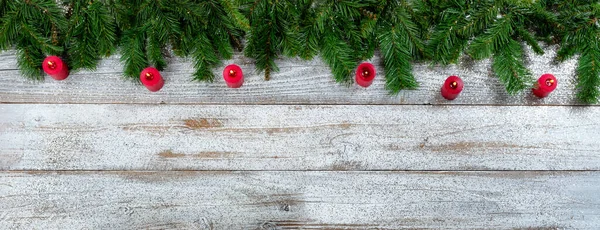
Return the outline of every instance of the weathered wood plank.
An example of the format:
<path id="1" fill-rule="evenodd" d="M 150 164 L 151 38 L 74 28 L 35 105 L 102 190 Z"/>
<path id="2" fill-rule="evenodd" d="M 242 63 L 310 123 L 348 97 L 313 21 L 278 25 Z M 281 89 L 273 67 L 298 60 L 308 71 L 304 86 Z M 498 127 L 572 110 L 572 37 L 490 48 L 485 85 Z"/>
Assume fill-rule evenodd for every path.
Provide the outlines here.
<path id="1" fill-rule="evenodd" d="M 247 105 L 232 106 L 222 105 L 90 105 L 86 104 L 70 105 L 4 104 L 0 107 L 0 170 L 7 170 L 600 170 L 600 107 L 574 107 L 552 106 L 523 107 L 519 106 L 381 106 Z"/>
<path id="2" fill-rule="evenodd" d="M 560 82 L 559 87 L 550 97 L 540 100 L 532 96 L 530 92 L 513 96 L 507 95 L 502 85 L 491 73 L 489 61 L 479 62 L 464 60 L 459 66 L 455 65 L 447 67 L 431 67 L 426 64 L 415 64 L 414 73 L 421 85 L 418 90 L 401 92 L 398 96 L 390 96 L 384 88 L 384 79 L 379 57 L 371 60 L 379 66 L 380 73 L 372 86 L 367 89 L 354 86 L 349 87 L 335 83 L 327 66 L 318 59 L 311 61 L 304 61 L 297 59 L 287 59 L 278 61 L 281 71 L 273 76 L 271 81 L 265 82 L 261 75 L 255 73 L 253 61 L 239 55 L 223 64 L 237 63 L 245 70 L 246 84 L 241 89 L 230 89 L 225 86 L 222 77 L 218 77 L 214 83 L 200 83 L 191 81 L 192 67 L 190 62 L 176 58 L 171 59 L 169 67 L 163 72 L 167 84 L 159 93 L 150 93 L 142 86 L 122 79 L 121 72 L 122 66 L 116 56 L 103 61 L 96 72 L 86 72 L 74 73 L 66 81 L 55 81 L 49 78 L 43 83 L 30 82 L 21 77 L 16 68 L 14 53 L 4 53 L 0 55 L 0 103 L 156 103 L 179 104 L 479 104 L 522 104 L 533 105 L 542 104 L 561 105 L 576 104 L 574 97 L 574 72 L 576 59 L 558 65 L 552 64 L 556 47 L 547 47 L 545 56 L 531 56 L 528 65 L 536 77 L 547 72 L 555 74 Z M 439 88 L 448 75 L 459 75 L 464 79 L 466 88 L 458 99 L 452 102 L 444 100 L 439 94 Z M 223 67 L 214 69 L 215 75 L 220 76 Z"/>
<path id="3" fill-rule="evenodd" d="M 11 229 L 255 229 L 340 229 L 447 228 L 599 229 L 600 222 L 600 172 L 366 172 L 188 172 L 4 172 L 0 174 L 0 227 Z"/>

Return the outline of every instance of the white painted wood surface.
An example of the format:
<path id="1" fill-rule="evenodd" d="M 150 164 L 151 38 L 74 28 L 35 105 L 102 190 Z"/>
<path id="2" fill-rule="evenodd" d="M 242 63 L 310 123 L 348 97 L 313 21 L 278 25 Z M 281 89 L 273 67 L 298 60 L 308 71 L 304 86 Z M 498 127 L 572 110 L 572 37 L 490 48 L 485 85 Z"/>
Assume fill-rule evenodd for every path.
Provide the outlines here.
<path id="1" fill-rule="evenodd" d="M 598 229 L 600 221 L 600 173 L 596 172 L 329 172 L 188 172 L 5 172 L 0 174 L 0 227 L 11 229 L 266 229 L 362 229 L 421 228 L 564 229 Z"/>
<path id="2" fill-rule="evenodd" d="M 507 95 L 503 86 L 491 71 L 489 60 L 480 62 L 464 61 L 459 64 L 446 67 L 414 64 L 414 74 L 421 85 L 418 90 L 402 91 L 399 95 L 391 96 L 384 88 L 385 82 L 380 59 L 376 57 L 372 61 L 378 67 L 378 75 L 372 86 L 366 89 L 354 85 L 349 87 L 335 83 L 327 66 L 321 60 L 304 61 L 296 59 L 278 60 L 280 72 L 273 75 L 272 81 L 264 81 L 261 74 L 256 74 L 252 60 L 239 55 L 225 62 L 221 68 L 213 69 L 217 77 L 214 83 L 195 82 L 190 80 L 194 70 L 190 62 L 176 58 L 170 59 L 170 65 L 162 74 L 166 82 L 161 92 L 151 93 L 142 86 L 122 78 L 122 66 L 116 56 L 104 60 L 95 72 L 85 71 L 73 74 L 65 81 L 55 81 L 48 76 L 44 82 L 31 82 L 21 77 L 17 69 L 14 53 L 7 52 L 0 55 L 0 103 L 127 103 L 208 104 L 466 104 L 489 105 L 564 105 L 577 104 L 574 98 L 574 83 L 575 59 L 559 64 L 553 64 L 556 47 L 547 47 L 545 56 L 536 56 L 529 52 L 529 67 L 536 78 L 545 73 L 554 73 L 559 81 L 559 86 L 549 97 L 541 100 L 533 96 L 529 91 L 513 96 Z M 465 81 L 465 89 L 456 101 L 447 101 L 440 96 L 440 86 L 449 75 L 458 75 Z M 234 62 L 243 68 L 245 75 L 245 85 L 238 89 L 228 89 L 221 76 L 222 67 Z"/>
<path id="3" fill-rule="evenodd" d="M 600 107 L 537 106 L 533 107 L 509 106 L 361 106 L 239 105 L 235 106 L 217 105 L 194 106 L 189 105 L 66 105 L 6 104 L 0 106 L 0 169 L 7 170 L 596 170 L 600 169 Z"/>
<path id="4" fill-rule="evenodd" d="M 96 72 L 74 73 L 65 81 L 30 82 L 19 76 L 13 51 L 0 54 L 0 229 L 395 229 L 399 228 L 550 229 L 600 229 L 600 106 L 574 106 L 574 59 L 558 65 L 552 63 L 556 47 L 546 47 L 547 54 L 538 58 L 530 55 L 528 64 L 536 76 L 549 72 L 559 77 L 559 88 L 548 98 L 539 100 L 527 93 L 508 97 L 499 81 L 492 76 L 488 62 L 463 61 L 459 66 L 439 67 L 416 64 L 414 73 L 421 84 L 420 89 L 391 96 L 384 89 L 384 80 L 381 73 L 371 88 L 347 87 L 333 82 L 329 70 L 321 61 L 278 60 L 281 70 L 267 83 L 254 71 L 252 61 L 239 55 L 223 64 L 238 63 L 245 69 L 246 83 L 241 89 L 227 89 L 220 77 L 213 83 L 198 83 L 189 81 L 192 70 L 189 62 L 174 57 L 163 75 L 167 83 L 161 92 L 151 93 L 141 86 L 122 79 L 118 56 L 104 60 Z M 464 78 L 466 89 L 457 100 L 450 102 L 439 97 L 439 86 L 452 73 Z"/>

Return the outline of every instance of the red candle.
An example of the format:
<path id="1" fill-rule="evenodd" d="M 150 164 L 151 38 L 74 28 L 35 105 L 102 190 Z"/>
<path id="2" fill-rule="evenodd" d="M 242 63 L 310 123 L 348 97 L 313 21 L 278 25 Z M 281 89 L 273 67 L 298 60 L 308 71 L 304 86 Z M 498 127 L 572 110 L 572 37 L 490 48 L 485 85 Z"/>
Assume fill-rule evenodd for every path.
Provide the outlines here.
<path id="1" fill-rule="evenodd" d="M 43 70 L 46 74 L 50 75 L 53 79 L 58 80 L 63 80 L 67 78 L 69 74 L 69 70 L 67 65 L 62 61 L 62 59 L 56 56 L 49 56 L 44 59 L 44 60 L 42 64 Z"/>
<path id="2" fill-rule="evenodd" d="M 157 69 L 152 67 L 148 67 L 142 71 L 140 75 L 140 79 L 143 85 L 149 90 L 153 92 L 159 91 L 164 85 L 164 81 L 160 73 Z"/>
<path id="3" fill-rule="evenodd" d="M 558 83 L 556 77 L 551 74 L 543 74 L 538 80 L 536 85 L 535 86 L 532 90 L 534 94 L 535 95 L 540 98 L 543 98 L 548 96 L 552 91 L 556 89 Z"/>
<path id="4" fill-rule="evenodd" d="M 458 97 L 458 96 L 461 92 L 464 86 L 463 81 L 457 76 L 449 76 L 445 81 L 445 82 L 441 88 L 441 94 L 445 99 L 449 100 L 453 100 Z"/>
<path id="5" fill-rule="evenodd" d="M 356 70 L 355 77 L 356 83 L 361 86 L 364 87 L 369 87 L 372 83 L 376 75 L 376 71 L 374 66 L 370 63 L 366 62 L 360 64 Z"/>
<path id="6" fill-rule="evenodd" d="M 237 88 L 241 87 L 244 82 L 244 79 L 242 70 L 238 65 L 232 64 L 227 66 L 226 66 L 223 72 L 223 76 L 226 83 L 228 87 L 233 88 Z"/>

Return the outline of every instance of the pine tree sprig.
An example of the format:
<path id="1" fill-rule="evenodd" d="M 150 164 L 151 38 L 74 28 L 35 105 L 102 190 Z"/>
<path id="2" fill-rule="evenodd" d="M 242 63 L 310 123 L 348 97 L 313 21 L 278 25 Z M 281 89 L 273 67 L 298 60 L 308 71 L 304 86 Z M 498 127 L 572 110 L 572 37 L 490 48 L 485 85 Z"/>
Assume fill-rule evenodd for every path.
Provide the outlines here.
<path id="1" fill-rule="evenodd" d="M 516 29 L 518 34 L 520 38 L 528 44 L 536 54 L 541 55 L 545 53 L 541 46 L 539 44 L 536 38 L 528 31 L 522 26 L 518 26 Z"/>
<path id="2" fill-rule="evenodd" d="M 419 85 L 412 72 L 412 67 L 411 62 L 423 55 L 426 51 L 425 45 L 422 41 L 422 34 L 417 25 L 413 20 L 413 12 L 409 12 L 412 8 L 403 2 L 387 1 L 380 13 L 380 17 L 378 20 L 378 26 L 376 39 L 381 53 L 385 69 L 386 87 L 390 93 L 397 94 L 400 90 L 411 89 L 416 89 Z"/>
<path id="3" fill-rule="evenodd" d="M 333 75 L 336 82 L 350 84 L 352 83 L 352 79 L 351 74 L 356 64 L 355 58 L 353 58 L 354 50 L 346 43 L 340 38 L 335 36 L 334 33 L 326 33 L 323 39 L 323 43 L 321 49 L 321 56 L 324 61 L 332 70 Z"/>
<path id="4" fill-rule="evenodd" d="M 64 32 L 67 27 L 65 18 L 61 10 L 53 0 L 29 0 L 27 1 L 3 1 L 0 5 L 2 14 L 0 20 L 0 50 L 5 50 L 13 47 L 17 49 L 17 63 L 23 75 L 27 78 L 35 80 L 42 80 L 41 62 L 48 54 L 57 55 L 62 53 L 63 49 L 60 45 L 58 39 L 58 35 Z"/>
<path id="5" fill-rule="evenodd" d="M 135 80 L 139 80 L 139 75 L 142 70 L 148 66 L 148 59 L 146 58 L 145 51 L 146 44 L 145 43 L 146 38 L 144 32 L 135 29 L 131 29 L 124 32 L 122 36 L 120 45 L 121 49 L 121 60 L 124 64 L 124 76 L 130 79 Z"/>
<path id="6" fill-rule="evenodd" d="M 279 71 L 275 61 L 280 55 L 290 56 L 294 56 L 300 53 L 301 49 L 300 41 L 301 37 L 298 33 L 301 27 L 298 24 L 302 10 L 299 0 L 278 1 L 266 0 L 256 0 L 252 1 L 245 1 L 246 13 L 250 23 L 250 28 L 247 38 L 247 45 L 244 51 L 245 55 L 256 60 L 256 69 L 260 72 L 265 72 L 265 80 L 269 80 L 272 72 Z"/>
<path id="7" fill-rule="evenodd" d="M 41 50 L 34 46 L 22 47 L 21 45 L 17 45 L 17 64 L 23 76 L 29 79 L 34 80 L 44 80 L 41 68 L 41 64 L 44 58 L 44 54 Z"/>
<path id="8" fill-rule="evenodd" d="M 476 37 L 473 41 L 468 50 L 470 56 L 477 60 L 481 60 L 489 57 L 496 51 L 503 50 L 506 45 L 512 41 L 511 37 L 513 34 L 514 30 L 512 22 L 512 15 L 509 14 L 499 19 L 485 31 L 485 33 L 480 36 Z"/>
<path id="9" fill-rule="evenodd" d="M 194 76 L 194 80 L 203 81 L 207 81 L 212 82 L 215 77 L 211 70 L 211 68 L 219 64 L 220 60 L 214 52 L 210 43 L 209 38 L 204 34 L 202 34 L 195 39 L 195 45 L 193 50 L 190 56 L 193 58 L 196 71 L 193 76 Z"/>
<path id="10" fill-rule="evenodd" d="M 577 78 L 578 82 L 576 88 L 578 90 L 577 94 L 577 98 L 582 102 L 591 104 L 598 102 L 598 98 L 600 95 L 600 47 L 597 40 L 589 40 L 588 43 L 582 51 L 580 59 L 578 61 L 578 66 L 576 70 L 577 74 Z M 597 35 L 595 38 L 598 39 Z"/>
<path id="11" fill-rule="evenodd" d="M 76 70 L 81 68 L 91 70 L 95 69 L 100 59 L 110 55 L 116 50 L 117 40 L 116 29 L 115 24 L 106 6 L 99 1 L 91 2 L 87 0 L 74 0 L 70 2 L 64 2 L 69 8 L 70 13 L 69 18 L 69 29 L 66 33 L 66 46 L 70 70 Z"/>
<path id="12" fill-rule="evenodd" d="M 500 80 L 500 81 L 504 83 L 506 89 L 509 94 L 514 94 L 527 88 L 533 86 L 533 79 L 530 71 L 524 66 L 522 46 L 517 41 L 509 40 L 509 42 L 501 47 L 497 47 L 493 57 L 492 67 L 495 73 Z"/>
<path id="13" fill-rule="evenodd" d="M 439 63 L 446 65 L 457 61 L 461 52 L 466 45 L 468 39 L 461 37 L 458 30 L 459 28 L 459 24 L 466 17 L 465 12 L 450 8 L 442 13 L 441 20 L 433 29 L 430 35 L 430 38 L 427 45 L 426 54 L 431 58 L 434 63 Z"/>
<path id="14" fill-rule="evenodd" d="M 392 94 L 397 94 L 400 90 L 407 89 L 414 89 L 418 87 L 418 84 L 412 73 L 411 64 L 410 65 L 411 56 L 406 45 L 408 43 L 399 43 L 400 37 L 405 36 L 404 34 L 400 33 L 396 30 L 385 31 L 381 30 L 378 37 L 379 44 L 382 54 L 385 69 L 386 87 Z"/>

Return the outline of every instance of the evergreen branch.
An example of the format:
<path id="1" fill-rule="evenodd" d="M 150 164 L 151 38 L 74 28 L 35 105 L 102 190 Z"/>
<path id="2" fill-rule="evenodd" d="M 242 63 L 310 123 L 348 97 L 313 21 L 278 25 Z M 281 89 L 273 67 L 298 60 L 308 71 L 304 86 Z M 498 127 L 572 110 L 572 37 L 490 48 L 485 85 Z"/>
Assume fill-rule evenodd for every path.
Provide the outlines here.
<path id="1" fill-rule="evenodd" d="M 512 19 L 510 15 L 505 15 L 504 17 L 499 19 L 483 34 L 475 39 L 470 46 L 468 52 L 473 58 L 477 60 L 481 60 L 489 57 L 498 50 L 505 49 L 505 46 L 512 41 L 511 37 L 513 33 Z"/>
<path id="2" fill-rule="evenodd" d="M 530 71 L 525 66 L 523 60 L 523 53 L 521 45 L 516 41 L 511 39 L 506 45 L 497 48 L 493 56 L 493 60 L 492 67 L 495 73 L 502 83 L 503 82 L 508 93 L 513 94 L 526 88 L 532 86 L 533 80 Z"/>
<path id="3" fill-rule="evenodd" d="M 162 53 L 162 46 L 156 35 L 151 32 L 148 33 L 146 52 L 147 52 L 147 56 L 151 65 L 152 65 L 157 69 L 161 71 L 167 66 L 167 63 Z"/>
<path id="4" fill-rule="evenodd" d="M 274 61 L 281 53 L 287 56 L 291 56 L 296 54 L 300 51 L 299 38 L 296 34 L 299 29 L 298 23 L 301 9 L 297 6 L 298 2 L 290 0 L 286 1 L 256 0 L 253 4 L 249 11 L 249 18 L 251 27 L 247 42 L 247 46 L 244 52 L 246 56 L 256 59 L 256 66 L 257 70 L 265 72 L 265 80 L 269 80 L 272 71 L 279 71 Z"/>
<path id="5" fill-rule="evenodd" d="M 124 76 L 130 79 L 139 80 L 139 75 L 142 70 L 148 66 L 148 62 L 145 56 L 145 44 L 144 40 L 145 36 L 143 32 L 135 30 L 124 31 L 121 41 L 121 61 L 124 62 Z"/>
<path id="6" fill-rule="evenodd" d="M 14 12 L 9 12 L 4 15 L 1 19 L 0 24 L 0 50 L 6 50 L 13 45 L 19 34 L 19 29 L 18 25 L 20 24 L 18 21 L 18 12 Z"/>
<path id="7" fill-rule="evenodd" d="M 576 87 L 577 91 L 577 98 L 583 102 L 588 103 L 597 103 L 600 95 L 599 86 L 600 88 L 600 47 L 597 40 L 590 40 L 588 46 L 587 44 L 581 53 L 581 56 L 578 62 L 577 73 L 577 78 L 578 82 Z M 596 39 L 598 37 L 592 37 Z"/>
<path id="8" fill-rule="evenodd" d="M 95 33 L 97 45 L 97 50 L 99 55 L 102 56 L 107 57 L 114 53 L 116 49 L 117 36 L 116 33 L 116 25 L 113 18 L 110 15 L 110 13 L 106 6 L 99 2 L 95 2 L 88 8 L 92 14 L 92 21 L 97 21 L 98 28 L 96 28 Z"/>
<path id="9" fill-rule="evenodd" d="M 303 45 L 300 50 L 299 55 L 302 59 L 309 60 L 311 59 L 319 53 L 320 38 L 322 33 L 324 30 L 324 23 L 326 20 L 326 14 L 322 11 L 330 9 L 329 8 L 313 7 L 306 7 L 301 17 L 303 27 L 300 29 L 299 38 Z M 311 2 L 306 3 L 310 6 L 314 5 L 320 2 L 320 1 Z"/>
<path id="10" fill-rule="evenodd" d="M 57 46 L 53 45 L 50 39 L 44 36 L 29 25 L 24 23 L 21 24 L 21 29 L 24 33 L 23 36 L 30 39 L 28 40 L 31 44 L 35 44 L 38 47 L 45 53 L 59 53 L 63 51 L 62 47 Z"/>
<path id="11" fill-rule="evenodd" d="M 313 26 L 305 26 L 300 33 L 300 40 L 303 41 L 304 45 L 300 51 L 299 55 L 302 59 L 309 60 L 311 59 L 318 54 L 319 44 L 319 39 L 320 35 L 317 29 Z"/>
<path id="12" fill-rule="evenodd" d="M 386 82 L 386 87 L 391 93 L 396 94 L 401 90 L 406 89 L 417 89 L 418 84 L 412 73 L 412 69 L 410 61 L 411 59 L 407 42 L 397 42 L 400 41 L 407 41 L 408 39 L 405 34 L 395 29 L 387 30 L 382 29 L 378 31 L 377 41 L 378 40 L 384 62 Z"/>
<path id="13" fill-rule="evenodd" d="M 221 63 L 218 57 L 214 53 L 210 41 L 206 35 L 202 34 L 196 38 L 195 43 L 194 49 L 191 54 L 193 58 L 196 71 L 194 74 L 194 80 L 201 81 L 207 81 L 212 82 L 215 77 L 211 70 L 211 68 L 215 67 Z"/>
<path id="14" fill-rule="evenodd" d="M 576 55 L 579 50 L 574 44 L 566 43 L 566 42 L 562 44 L 557 52 L 556 59 L 556 60 L 561 62 L 571 58 Z"/>
<path id="15" fill-rule="evenodd" d="M 22 75 L 27 78 L 33 80 L 43 80 L 44 78 L 42 74 L 41 67 L 42 62 L 45 57 L 41 50 L 33 46 L 29 45 L 25 46 L 17 45 L 17 64 L 19 68 Z"/>
<path id="16" fill-rule="evenodd" d="M 410 15 L 406 10 L 402 8 L 398 8 L 396 12 L 394 12 L 396 15 L 398 20 L 398 24 L 401 28 L 402 32 L 406 34 L 408 39 L 406 40 L 410 43 L 405 46 L 414 57 L 418 57 L 420 54 L 425 52 L 424 42 L 420 39 L 419 30 L 418 26 L 412 21 Z M 392 25 L 392 29 L 394 28 Z"/>
<path id="17" fill-rule="evenodd" d="M 457 31 L 461 36 L 466 38 L 470 38 L 485 30 L 490 24 L 493 24 L 497 17 L 499 11 L 497 7 L 489 2 L 484 1 L 479 5 L 475 6 L 474 8 L 466 19 L 460 21 Z"/>
<path id="18" fill-rule="evenodd" d="M 69 19 L 71 29 L 67 34 L 69 45 L 67 43 L 70 66 L 71 70 L 76 70 L 82 68 L 91 70 L 95 69 L 101 57 L 110 55 L 116 48 L 116 41 L 115 26 L 105 6 L 99 2 L 94 2 L 90 4 L 85 0 L 74 0 L 71 4 L 71 16 Z"/>
<path id="19" fill-rule="evenodd" d="M 321 54 L 322 58 L 328 65 L 332 70 L 334 77 L 337 82 L 350 84 L 352 80 L 351 74 L 357 62 L 352 58 L 354 50 L 346 43 L 338 37 L 335 36 L 333 32 L 324 34 L 323 43 L 321 49 Z"/>
<path id="20" fill-rule="evenodd" d="M 544 53 L 543 49 L 540 47 L 537 41 L 533 35 L 531 33 L 521 26 L 519 26 L 516 28 L 519 36 L 532 48 L 535 53 L 539 55 L 543 55 Z"/>
<path id="21" fill-rule="evenodd" d="M 235 23 L 235 26 L 230 29 L 237 28 L 239 28 L 245 31 L 251 30 L 250 29 L 250 24 L 248 20 L 243 14 L 238 11 L 238 6 L 235 6 L 232 0 L 219 0 L 219 4 L 222 6 L 228 17 L 232 18 Z"/>
<path id="22" fill-rule="evenodd" d="M 461 41 L 465 39 L 459 38 L 457 29 L 459 21 L 464 18 L 464 14 L 458 10 L 448 9 L 444 14 L 442 21 L 434 28 L 427 46 L 426 52 L 432 59 L 434 63 L 440 63 L 446 65 L 454 62 L 458 59 L 458 55 L 465 45 L 466 41 Z"/>
<path id="23" fill-rule="evenodd" d="M 232 48 L 230 37 L 227 31 L 222 31 L 226 28 L 218 28 L 212 32 L 212 36 L 209 36 L 213 49 L 211 52 L 215 53 L 216 52 L 224 59 L 230 59 L 233 55 L 233 46 Z"/>

